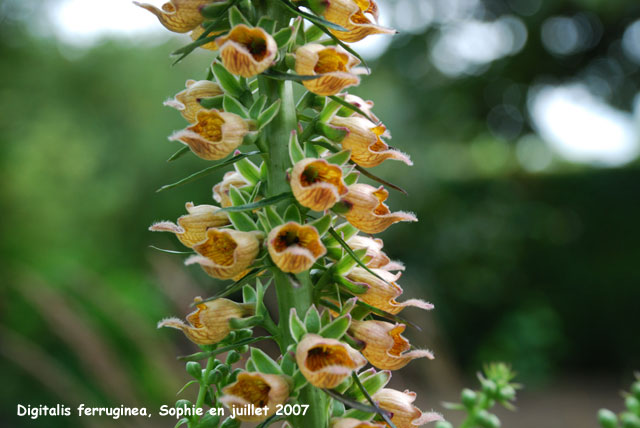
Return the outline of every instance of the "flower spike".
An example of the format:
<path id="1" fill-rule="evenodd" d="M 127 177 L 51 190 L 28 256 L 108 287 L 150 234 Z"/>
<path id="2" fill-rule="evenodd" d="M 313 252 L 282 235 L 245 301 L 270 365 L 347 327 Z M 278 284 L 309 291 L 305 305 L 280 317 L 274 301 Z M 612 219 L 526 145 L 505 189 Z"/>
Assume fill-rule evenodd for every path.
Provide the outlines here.
<path id="1" fill-rule="evenodd" d="M 217 38 L 215 42 L 219 47 L 223 64 L 227 70 L 233 74 L 249 78 L 261 73 L 271 66 L 275 58 L 277 51 L 277 45 L 273 37 L 260 27 L 251 28 L 243 24 L 239 24 L 232 28 L 228 34 Z"/>
<path id="2" fill-rule="evenodd" d="M 227 408 L 234 409 L 239 420 L 245 422 L 260 422 L 275 414 L 278 409 L 278 405 L 284 404 L 287 400 L 289 396 L 289 384 L 284 376 L 257 372 L 242 372 L 237 375 L 237 380 L 231 384 L 226 386 L 222 390 L 223 396 L 219 399 Z M 267 411 L 259 414 L 254 410 L 267 407 Z"/>
<path id="3" fill-rule="evenodd" d="M 199 345 L 209 345 L 217 343 L 224 339 L 232 331 L 229 322 L 232 319 L 241 318 L 253 315 L 255 311 L 254 305 L 248 304 L 239 304 L 230 300 L 222 298 L 206 302 L 203 302 L 200 297 L 196 297 L 193 302 L 197 304 L 197 309 L 186 317 L 188 324 L 177 318 L 170 318 L 163 320 L 158 323 L 158 328 L 164 327 L 168 327 L 182 330 L 185 335 L 193 342 Z"/>
<path id="4" fill-rule="evenodd" d="M 416 398 L 416 394 L 408 390 L 402 392 L 388 388 L 383 388 L 371 397 L 377 402 L 381 409 L 388 411 L 392 414 L 391 421 L 398 428 L 413 428 L 424 425 L 430 422 L 442 421 L 443 419 L 440 414 L 433 412 L 423 412 L 412 404 Z"/>
<path id="5" fill-rule="evenodd" d="M 202 80 L 198 81 L 192 80 L 187 80 L 186 85 L 186 89 L 180 92 L 172 99 L 165 101 L 164 105 L 174 108 L 179 111 L 186 120 L 191 123 L 195 123 L 197 113 L 204 108 L 200 104 L 200 99 L 221 95 L 224 93 L 218 84 L 207 80 Z"/>
<path id="6" fill-rule="evenodd" d="M 209 110 L 203 109 L 196 114 L 197 123 L 175 133 L 168 138 L 172 141 L 178 141 L 190 147 L 191 151 L 198 156 L 206 160 L 219 160 L 231 154 L 236 148 L 242 144 L 244 136 L 250 131 L 247 122 L 236 114 L 224 112 L 214 109 Z"/>
<path id="7" fill-rule="evenodd" d="M 331 164 L 324 159 L 306 158 L 296 163 L 293 168 L 291 174 L 291 187 L 294 195 L 300 204 L 315 211 L 323 211 L 329 209 L 339 201 L 340 197 L 347 193 L 347 188 L 342 177 L 342 170 L 339 166 Z"/>
<path id="8" fill-rule="evenodd" d="M 206 240 L 197 244 L 192 248 L 199 254 L 190 257 L 184 262 L 187 266 L 195 263 L 200 264 L 207 274 L 218 279 L 231 279 L 243 274 L 253 263 L 258 254 L 263 233 L 258 231 L 248 232 L 243 232 L 230 229 L 219 229 L 211 228 L 206 231 Z"/>
<path id="9" fill-rule="evenodd" d="M 308 225 L 301 225 L 295 222 L 288 222 L 271 230 L 268 236 L 267 244 L 268 250 L 272 260 L 283 272 L 298 273 L 308 270 L 318 258 L 322 256 L 326 253 L 326 249 L 320 240 L 320 235 L 315 227 Z"/>
<path id="10" fill-rule="evenodd" d="M 324 338 L 315 334 L 306 334 L 297 346 L 296 355 L 296 361 L 301 372 L 310 383 L 318 388 L 324 388 L 331 389 L 337 386 L 355 370 L 362 368 L 366 363 L 366 359 L 357 351 L 345 343 L 335 339 Z"/>
<path id="11" fill-rule="evenodd" d="M 433 305 L 427 302 L 417 299 L 410 299 L 403 302 L 395 301 L 402 294 L 403 290 L 396 282 L 402 274 L 399 273 L 395 275 L 385 270 L 379 269 L 371 269 L 377 276 L 362 268 L 358 267 L 354 267 L 347 275 L 347 279 L 356 283 L 364 285 L 369 288 L 364 293 L 356 295 L 359 299 L 368 304 L 379 309 L 392 314 L 397 314 L 408 306 L 412 306 L 427 310 L 433 309 Z"/>
<path id="12" fill-rule="evenodd" d="M 193 29 L 202 23 L 204 19 L 199 10 L 205 5 L 211 3 L 212 0 L 172 0 L 162 5 L 161 10 L 151 4 L 134 1 L 133 3 L 140 7 L 145 9 L 152 13 L 157 17 L 161 24 L 171 31 L 179 33 L 184 33 Z"/>
<path id="13" fill-rule="evenodd" d="M 367 184 L 357 183 L 348 187 L 348 193 L 343 198 L 341 203 L 345 205 L 346 212 L 343 214 L 346 220 L 352 225 L 364 233 L 375 234 L 383 231 L 393 224 L 398 222 L 407 221 L 418 221 L 414 214 L 403 212 L 396 212 L 392 213 L 384 202 L 388 197 L 388 191 L 381 186 L 376 188 Z"/>
<path id="14" fill-rule="evenodd" d="M 175 233 L 182 244 L 190 248 L 206 239 L 206 233 L 207 229 L 221 227 L 230 224 L 227 212 L 220 211 L 220 208 L 212 205 L 200 205 L 196 206 L 191 202 L 187 202 L 186 207 L 188 214 L 179 217 L 176 224 L 172 222 L 166 221 L 155 223 L 148 229 L 152 231 L 163 231 Z"/>
<path id="15" fill-rule="evenodd" d="M 426 358 L 433 359 L 432 353 L 425 350 L 416 350 L 410 351 L 411 346 L 408 340 L 400 334 L 407 328 L 404 324 L 397 323 L 395 324 L 378 320 L 360 321 L 354 320 L 351 324 L 350 331 L 355 338 L 365 343 L 365 347 L 360 351 L 370 363 L 377 368 L 385 370 L 397 370 L 405 366 L 414 359 L 427 357 Z"/>
<path id="16" fill-rule="evenodd" d="M 333 46 L 326 46 L 319 44 L 308 44 L 299 48 L 295 53 L 295 70 L 297 74 L 307 76 L 322 75 L 318 79 L 304 80 L 302 83 L 308 90 L 316 94 L 325 96 L 330 95 L 335 95 L 348 87 L 360 84 L 360 79 L 352 68 L 361 63 L 357 58 L 341 48 Z"/>

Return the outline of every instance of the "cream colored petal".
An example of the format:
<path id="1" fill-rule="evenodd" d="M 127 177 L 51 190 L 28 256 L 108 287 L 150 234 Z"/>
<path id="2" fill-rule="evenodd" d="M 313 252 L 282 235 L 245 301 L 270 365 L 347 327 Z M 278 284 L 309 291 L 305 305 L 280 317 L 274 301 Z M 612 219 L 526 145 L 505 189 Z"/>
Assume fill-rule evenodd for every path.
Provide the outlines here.
<path id="1" fill-rule="evenodd" d="M 351 86 L 355 86 L 360 83 L 360 79 L 351 69 L 360 62 L 356 57 L 343 50 L 336 47 L 317 44 L 308 44 L 299 48 L 295 54 L 296 59 L 295 70 L 298 75 L 323 75 L 316 79 L 302 81 L 303 85 L 310 91 L 322 96 L 334 95 Z"/>
<path id="2" fill-rule="evenodd" d="M 238 171 L 230 171 L 224 174 L 223 181 L 222 181 L 213 187 L 213 198 L 223 207 L 230 207 L 232 204 L 229 194 L 231 186 L 239 189 L 240 188 L 248 186 L 249 184 L 243 176 Z"/>
<path id="3" fill-rule="evenodd" d="M 260 248 L 261 232 L 243 232 L 230 229 L 219 229 L 211 228 L 206 231 L 206 240 L 192 247 L 199 254 L 186 259 L 185 264 L 189 265 L 197 263 L 211 276 L 221 279 L 231 279 L 244 272 L 253 264 Z"/>
<path id="4" fill-rule="evenodd" d="M 406 390 L 403 392 L 387 388 L 383 388 L 377 392 L 372 397 L 382 409 L 392 413 L 391 421 L 395 424 L 397 428 L 412 428 L 423 425 L 427 423 L 442 420 L 441 416 L 435 413 L 431 412 L 424 413 L 412 404 L 416 398 L 416 393 Z"/>
<path id="5" fill-rule="evenodd" d="M 277 51 L 277 45 L 273 37 L 260 27 L 250 28 L 243 24 L 235 26 L 227 35 L 217 38 L 216 41 L 219 47 L 223 64 L 227 70 L 233 74 L 249 78 L 261 73 L 267 69 L 273 64 Z"/>
<path id="6" fill-rule="evenodd" d="M 235 409 L 246 408 L 248 409 L 242 413 L 248 413 L 248 415 L 238 415 L 237 417 L 240 421 L 247 422 L 260 422 L 275 414 L 278 409 L 278 405 L 284 404 L 287 400 L 289 396 L 289 384 L 283 376 L 256 372 L 243 372 L 237 375 L 237 381 L 221 389 L 223 394 L 220 400 L 226 407 Z M 263 408 L 268 407 L 267 413 L 258 415 L 253 410 L 256 408 Z"/>
<path id="7" fill-rule="evenodd" d="M 157 17 L 161 24 L 171 31 L 180 33 L 184 33 L 193 29 L 203 22 L 204 19 L 200 12 L 201 7 L 212 2 L 212 0 L 172 0 L 162 5 L 162 8 L 160 9 L 151 4 L 134 1 L 134 4 L 147 10 L 152 13 Z"/>
<path id="8" fill-rule="evenodd" d="M 380 34 L 396 34 L 395 30 L 377 25 L 375 21 L 377 18 L 377 6 L 374 2 L 370 2 L 367 8 L 363 10 L 355 0 L 331 0 L 322 15 L 326 19 L 343 27 L 349 31 L 339 31 L 331 29 L 332 33 L 341 40 L 347 42 L 356 42 L 361 40 L 369 35 Z M 369 19 L 366 14 L 371 14 L 374 19 Z M 376 5 L 371 8 L 371 4 Z"/>
<path id="9" fill-rule="evenodd" d="M 387 255 L 382 251 L 383 245 L 383 241 L 378 238 L 372 238 L 359 235 L 355 235 L 346 242 L 353 250 L 365 249 L 366 251 L 365 257 L 367 261 L 366 264 L 368 268 L 382 268 L 390 264 L 391 261 Z M 394 269 L 385 269 L 389 271 Z"/>
<path id="10" fill-rule="evenodd" d="M 291 172 L 291 177 L 290 184 L 294 195 L 297 201 L 302 205 L 315 211 L 324 211 L 329 209 L 339 201 L 341 196 L 347 194 L 347 188 L 342 177 L 342 170 L 339 166 L 331 164 L 324 159 L 306 158 L 296 163 Z"/>
<path id="11" fill-rule="evenodd" d="M 177 109 L 188 122 L 192 123 L 196 122 L 196 118 L 197 112 L 204 109 L 200 104 L 200 99 L 217 96 L 223 94 L 223 92 L 219 85 L 208 80 L 195 81 L 189 80 L 186 84 L 186 89 L 180 92 L 172 99 L 165 101 L 164 105 Z"/>
<path id="12" fill-rule="evenodd" d="M 230 224 L 227 212 L 220 212 L 220 208 L 212 205 L 201 205 L 195 206 L 191 201 L 185 205 L 188 212 L 189 213 L 178 218 L 178 225 L 167 221 L 155 223 L 148 229 L 152 231 L 164 231 L 174 233 L 178 238 L 182 244 L 190 248 L 196 244 L 206 239 L 206 229 L 220 227 Z"/>
<path id="13" fill-rule="evenodd" d="M 281 271 L 292 273 L 299 273 L 308 270 L 318 258 L 326 254 L 326 250 L 315 227 L 308 225 L 303 225 L 293 222 L 288 222 L 271 230 L 267 239 L 267 246 L 269 254 L 272 260 Z"/>

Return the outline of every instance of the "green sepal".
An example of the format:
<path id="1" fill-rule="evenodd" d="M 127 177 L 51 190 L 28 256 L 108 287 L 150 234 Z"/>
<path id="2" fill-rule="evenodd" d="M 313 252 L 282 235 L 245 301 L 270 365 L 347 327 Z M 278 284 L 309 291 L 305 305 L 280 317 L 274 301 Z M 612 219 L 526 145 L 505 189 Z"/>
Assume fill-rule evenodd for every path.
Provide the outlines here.
<path id="1" fill-rule="evenodd" d="M 309 43 L 315 41 L 319 39 L 323 36 L 324 32 L 318 27 L 314 25 L 315 26 L 310 26 L 310 28 L 306 30 L 304 34 L 305 36 L 306 42 Z"/>
<path id="2" fill-rule="evenodd" d="M 257 119 L 258 123 L 258 128 L 261 129 L 263 128 L 273 120 L 279 112 L 281 104 L 281 100 L 278 100 L 270 106 L 261 113 L 260 114 Z"/>
<path id="3" fill-rule="evenodd" d="M 217 1 L 219 2 L 214 2 L 201 8 L 200 12 L 204 18 L 209 19 L 216 19 L 220 17 L 231 5 L 235 3 L 235 1 Z"/>
<path id="4" fill-rule="evenodd" d="M 344 415 L 346 410 L 345 405 L 341 402 L 337 400 L 332 400 L 332 409 L 331 411 L 332 417 L 340 417 Z"/>
<path id="5" fill-rule="evenodd" d="M 232 329 L 241 329 L 254 327 L 261 324 L 264 320 L 263 316 L 255 315 L 255 316 L 244 318 L 232 318 L 229 320 L 229 324 Z"/>
<path id="6" fill-rule="evenodd" d="M 333 280 L 349 292 L 356 295 L 362 294 L 366 292 L 370 287 L 363 283 L 356 283 L 349 280 L 340 275 L 334 275 Z"/>
<path id="7" fill-rule="evenodd" d="M 212 66 L 212 70 L 218 84 L 222 87 L 225 92 L 232 96 L 236 97 L 240 97 L 243 92 L 243 88 L 235 77 L 228 71 L 224 67 L 221 63 L 215 62 Z"/>
<path id="8" fill-rule="evenodd" d="M 367 249 L 363 248 L 352 251 L 359 258 L 357 259 L 348 254 L 344 255 L 335 265 L 334 269 L 335 273 L 339 275 L 343 275 L 351 271 L 353 267 L 357 264 L 358 259 L 362 260 L 365 257 Z"/>
<path id="9" fill-rule="evenodd" d="M 298 138 L 298 134 L 295 130 L 291 132 L 288 145 L 289 149 L 289 154 L 291 162 L 294 165 L 305 158 L 305 155 L 299 143 Z"/>
<path id="10" fill-rule="evenodd" d="M 293 391 L 297 391 L 303 387 L 307 384 L 307 381 L 303 374 L 299 371 L 298 371 L 292 376 L 293 384 Z"/>
<path id="11" fill-rule="evenodd" d="M 357 234 L 358 229 L 346 222 L 341 224 L 334 229 L 338 234 L 344 241 L 348 241 L 351 237 Z M 331 247 L 339 247 L 340 244 L 333 236 L 329 235 L 322 239 L 326 246 Z"/>
<path id="12" fill-rule="evenodd" d="M 280 360 L 280 366 L 283 372 L 287 375 L 292 376 L 296 370 L 297 366 L 295 359 L 295 345 L 291 344 L 283 354 L 282 358 Z"/>
<path id="13" fill-rule="evenodd" d="M 212 97 L 204 98 L 199 101 L 201 106 L 207 109 L 222 109 L 223 107 L 223 103 L 224 95 L 219 95 Z"/>
<path id="14" fill-rule="evenodd" d="M 321 326 L 321 321 L 320 314 L 314 304 L 306 311 L 304 322 L 307 332 L 312 333 L 319 333 Z"/>
<path id="15" fill-rule="evenodd" d="M 347 331 L 350 326 L 351 322 L 351 318 L 348 314 L 337 318 L 328 324 L 321 328 L 319 334 L 326 338 L 340 339 Z"/>
<path id="16" fill-rule="evenodd" d="M 309 225 L 313 226 L 318 232 L 321 237 L 325 235 L 331 226 L 333 219 L 330 213 L 323 216 L 309 223 Z"/>
<path id="17" fill-rule="evenodd" d="M 244 205 L 248 202 L 247 201 L 242 193 L 239 189 L 232 185 L 230 186 L 229 187 L 229 197 L 231 201 L 234 206 L 239 206 Z"/>
<path id="18" fill-rule="evenodd" d="M 201 380 L 202 378 L 202 368 L 200 364 L 200 363 L 193 361 L 188 361 L 185 366 L 187 373 L 191 375 L 194 379 Z"/>
<path id="19" fill-rule="evenodd" d="M 343 302 L 342 301 L 341 315 L 348 314 L 350 313 L 352 309 L 357 305 L 358 300 L 356 297 L 352 297 L 347 300 Z"/>
<path id="20" fill-rule="evenodd" d="M 220 428 L 238 428 L 241 426 L 241 422 L 236 418 L 232 418 L 228 417 L 220 426 Z"/>
<path id="21" fill-rule="evenodd" d="M 345 164 L 350 159 L 351 155 L 351 150 L 343 150 L 339 152 L 326 157 L 325 159 L 327 162 L 341 166 Z"/>
<path id="22" fill-rule="evenodd" d="M 247 213 L 243 212 L 229 212 L 228 214 L 229 218 L 235 229 L 240 231 L 247 232 L 253 231 L 258 229 L 257 225 L 253 220 Z"/>
<path id="23" fill-rule="evenodd" d="M 267 217 L 273 229 L 274 228 L 278 226 L 284 224 L 284 220 L 282 218 L 275 209 L 274 207 L 270 206 L 264 209 L 264 211 L 267 216 Z"/>
<path id="24" fill-rule="evenodd" d="M 292 204 L 290 205 L 289 205 L 285 212 L 284 217 L 284 222 L 288 222 L 292 221 L 298 223 L 298 224 L 302 224 L 302 217 L 299 209 L 296 204 Z"/>
<path id="25" fill-rule="evenodd" d="M 251 354 L 251 359 L 255 365 L 259 372 L 267 374 L 275 374 L 279 375 L 283 374 L 281 368 L 274 360 L 261 350 L 257 348 L 252 347 L 250 352 Z"/>
<path id="26" fill-rule="evenodd" d="M 372 395 L 387 385 L 391 378 L 391 372 L 388 370 L 383 370 L 367 376 L 362 376 L 362 372 L 359 376 L 362 385 L 367 392 Z M 357 385 L 353 385 L 347 392 L 348 395 L 359 401 L 366 398 L 363 392 Z"/>
<path id="27" fill-rule="evenodd" d="M 267 100 L 267 96 L 262 95 L 261 96 L 257 98 L 251 107 L 249 111 L 249 115 L 252 119 L 257 120 L 260 113 L 263 109 L 266 104 Z"/>
<path id="28" fill-rule="evenodd" d="M 262 16 L 259 20 L 256 26 L 259 27 L 263 28 L 267 33 L 271 34 L 275 31 L 276 25 L 276 21 L 266 16 Z"/>
<path id="29" fill-rule="evenodd" d="M 359 177 L 360 173 L 356 171 L 354 171 L 344 176 L 343 180 L 347 186 L 351 185 L 356 183 Z"/>
<path id="30" fill-rule="evenodd" d="M 214 415 L 206 411 L 200 419 L 195 426 L 195 428 L 217 428 L 220 420 L 220 415 Z"/>
<path id="31" fill-rule="evenodd" d="M 281 48 L 287 45 L 291 40 L 293 33 L 293 28 L 291 27 L 287 27 L 280 30 L 273 36 L 279 48 Z"/>
<path id="32" fill-rule="evenodd" d="M 318 151 L 314 145 L 307 141 L 307 142 L 304 143 L 304 148 L 305 156 L 309 158 L 317 158 L 320 156 Z"/>
<path id="33" fill-rule="evenodd" d="M 250 116 L 247 111 L 241 103 L 237 99 L 227 94 L 223 96 L 223 110 L 226 112 L 235 114 L 246 119 Z"/>
<path id="34" fill-rule="evenodd" d="M 316 125 L 316 131 L 330 140 L 336 142 L 341 142 L 347 135 L 348 131 L 343 128 L 338 128 L 319 121 Z"/>
<path id="35" fill-rule="evenodd" d="M 248 359 L 245 365 L 245 369 L 250 372 L 254 372 L 258 371 L 252 359 Z"/>
<path id="36" fill-rule="evenodd" d="M 252 27 L 251 23 L 249 21 L 240 11 L 237 6 L 234 6 L 229 9 L 229 20 L 231 27 L 235 27 L 235 26 L 243 24 L 247 26 Z"/>
<path id="37" fill-rule="evenodd" d="M 245 303 L 256 303 L 257 301 L 257 295 L 255 290 L 253 286 L 249 284 L 246 285 L 242 287 L 243 301 Z"/>
<path id="38" fill-rule="evenodd" d="M 298 343 L 307 332 L 305 324 L 300 319 L 295 308 L 291 308 L 289 316 L 289 325 L 290 333 L 293 339 Z"/>
<path id="39" fill-rule="evenodd" d="M 250 184 L 255 185 L 260 182 L 260 172 L 258 167 L 254 163 L 249 160 L 245 158 L 240 160 L 236 162 L 234 166 L 238 173 L 240 173 Z"/>
<path id="40" fill-rule="evenodd" d="M 269 232 L 272 228 L 272 227 L 266 215 L 263 211 L 259 211 L 257 212 L 258 222 L 262 231 L 266 233 L 270 233 Z"/>

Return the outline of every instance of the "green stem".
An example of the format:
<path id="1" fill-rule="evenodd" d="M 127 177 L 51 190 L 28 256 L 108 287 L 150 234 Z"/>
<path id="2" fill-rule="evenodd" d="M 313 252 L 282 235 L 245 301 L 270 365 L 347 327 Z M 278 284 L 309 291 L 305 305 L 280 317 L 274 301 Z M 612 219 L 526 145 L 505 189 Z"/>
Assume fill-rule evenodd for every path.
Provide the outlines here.
<path id="1" fill-rule="evenodd" d="M 205 370 L 203 373 L 196 403 L 196 408 L 201 408 L 203 407 L 206 394 L 208 387 L 207 382 L 210 372 L 213 368 L 215 364 L 215 357 L 208 357 L 207 364 Z"/>
<path id="2" fill-rule="evenodd" d="M 472 428 L 477 426 L 477 417 L 478 413 L 482 410 L 487 410 L 489 406 L 489 402 L 490 400 L 488 396 L 483 393 L 479 402 L 469 413 L 469 415 L 462 423 L 458 428 Z"/>

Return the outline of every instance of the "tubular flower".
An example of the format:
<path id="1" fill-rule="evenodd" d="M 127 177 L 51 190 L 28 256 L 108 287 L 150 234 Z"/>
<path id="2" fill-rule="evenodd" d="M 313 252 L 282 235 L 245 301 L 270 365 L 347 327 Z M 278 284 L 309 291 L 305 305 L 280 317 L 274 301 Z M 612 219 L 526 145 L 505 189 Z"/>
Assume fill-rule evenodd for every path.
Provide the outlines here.
<path id="1" fill-rule="evenodd" d="M 280 375 L 266 374 L 258 372 L 242 372 L 237 375 L 237 380 L 231 384 L 225 386 L 222 390 L 223 395 L 219 400 L 230 409 L 234 409 L 238 420 L 245 422 L 260 422 L 275 414 L 277 410 L 277 406 L 285 403 L 289 396 L 289 385 L 285 377 Z M 262 412 L 259 414 L 254 409 L 268 407 L 267 412 Z"/>
<path id="2" fill-rule="evenodd" d="M 323 256 L 326 252 L 326 248 L 322 243 L 318 232 L 315 227 L 307 225 L 301 225 L 295 222 L 288 222 L 271 230 L 268 236 L 267 247 L 272 260 L 283 272 L 298 273 L 308 270 L 319 257 Z"/>
<path id="3" fill-rule="evenodd" d="M 204 108 L 200 104 L 200 99 L 221 95 L 224 93 L 218 84 L 207 80 L 196 81 L 194 80 L 187 80 L 186 85 L 186 89 L 180 92 L 172 99 L 165 101 L 164 105 L 172 107 L 179 111 L 186 120 L 191 123 L 195 123 L 197 113 Z"/>
<path id="4" fill-rule="evenodd" d="M 335 339 L 325 338 L 315 334 L 306 334 L 298 344 L 296 352 L 296 361 L 301 372 L 312 385 L 318 388 L 335 388 L 355 370 L 362 368 L 366 363 L 366 359 L 357 351 L 345 343 Z"/>
<path id="5" fill-rule="evenodd" d="M 168 138 L 172 141 L 179 141 L 190 147 L 191 151 L 198 156 L 206 160 L 218 160 L 224 158 L 235 150 L 238 146 L 242 144 L 244 136 L 250 131 L 247 122 L 236 114 L 224 112 L 214 109 L 209 110 L 203 109 L 196 113 L 197 123 L 175 133 Z"/>
<path id="6" fill-rule="evenodd" d="M 223 64 L 227 70 L 233 74 L 249 78 L 261 73 L 271 66 L 275 58 L 277 51 L 277 44 L 271 35 L 261 28 L 251 28 L 243 24 L 239 24 L 232 28 L 228 34 L 217 38 L 215 42 L 219 47 Z"/>
<path id="7" fill-rule="evenodd" d="M 223 340 L 231 331 L 229 320 L 253 315 L 255 311 L 255 306 L 248 304 L 239 304 L 233 301 L 222 298 L 204 302 L 197 296 L 194 300 L 197 309 L 186 317 L 188 324 L 177 318 L 168 318 L 158 323 L 158 328 L 165 327 L 169 327 L 181 330 L 190 340 L 199 345 L 209 345 L 217 343 Z"/>
<path id="8" fill-rule="evenodd" d="M 432 309 L 433 305 L 427 302 L 417 299 L 410 299 L 403 302 L 397 302 L 395 299 L 401 295 L 403 290 L 395 281 L 402 275 L 399 273 L 395 275 L 385 270 L 379 269 L 371 269 L 379 278 L 361 267 L 354 267 L 347 275 L 347 279 L 356 283 L 362 284 L 368 287 L 367 291 L 356 296 L 364 302 L 379 309 L 392 314 L 397 314 L 403 309 L 408 306 L 413 306 L 427 310 Z"/>
<path id="9" fill-rule="evenodd" d="M 238 231 L 231 229 L 221 229 L 211 228 L 206 231 L 206 239 L 192 247 L 198 254 L 190 257 L 185 261 L 185 265 L 200 264 L 207 274 L 218 279 L 228 279 L 233 278 L 245 272 L 253 263 L 259 251 L 262 233 L 257 231 L 249 232 Z"/>
<path id="10" fill-rule="evenodd" d="M 365 421 L 353 418 L 336 418 L 331 421 L 331 428 L 384 428 L 384 426 L 376 423 Z"/>
<path id="11" fill-rule="evenodd" d="M 395 30 L 387 28 L 377 25 L 378 11 L 378 7 L 374 0 L 331 0 L 326 2 L 326 6 L 321 15 L 329 21 L 344 27 L 347 31 L 340 31 L 331 29 L 332 33 L 341 40 L 347 42 L 356 42 L 361 40 L 369 35 L 378 34 L 396 34 Z M 369 14 L 373 19 L 369 19 Z"/>
<path id="12" fill-rule="evenodd" d="M 321 75 L 321 77 L 310 80 L 304 80 L 302 83 L 308 90 L 316 94 L 325 96 L 337 94 L 348 87 L 360 84 L 360 78 L 351 69 L 361 62 L 354 56 L 340 48 L 333 46 L 326 46 L 319 44 L 308 44 L 299 48 L 295 53 L 295 72 L 300 75 L 310 76 Z"/>
<path id="13" fill-rule="evenodd" d="M 190 248 L 206 239 L 206 235 L 207 229 L 221 227 L 230 223 L 226 212 L 221 212 L 219 207 L 211 205 L 201 205 L 195 206 L 191 201 L 185 204 L 188 214 L 178 218 L 177 224 L 167 221 L 159 222 L 152 225 L 148 230 L 155 231 L 162 231 L 171 232 L 175 234 L 182 244 Z"/>
<path id="14" fill-rule="evenodd" d="M 147 10 L 156 15 L 161 24 L 171 31 L 179 33 L 184 33 L 194 29 L 205 20 L 199 11 L 202 7 L 212 2 L 212 0 L 171 0 L 163 5 L 161 10 L 151 4 L 134 1 L 134 4 Z"/>
<path id="15" fill-rule="evenodd" d="M 338 166 L 330 163 L 323 159 L 307 158 L 296 163 L 293 168 L 291 174 L 291 180 L 290 184 L 295 197 L 300 204 L 315 211 L 323 211 L 332 207 L 341 197 L 347 193 L 347 188 L 342 177 L 342 169 Z"/>
<path id="16" fill-rule="evenodd" d="M 381 124 L 377 125 L 365 118 L 352 116 L 348 117 L 334 116 L 329 123 L 333 126 L 345 130 L 346 134 L 341 143 L 342 147 L 351 151 L 351 160 L 360 166 L 369 168 L 377 166 L 387 159 L 399 160 L 408 165 L 413 165 L 409 156 L 397 150 L 390 148 L 380 137 L 386 133 L 386 127 Z"/>
<path id="17" fill-rule="evenodd" d="M 352 225 L 364 233 L 375 234 L 383 231 L 396 222 L 407 221 L 418 221 L 414 214 L 403 212 L 396 212 L 392 213 L 384 202 L 388 196 L 388 191 L 381 186 L 376 188 L 367 184 L 357 183 L 352 185 L 348 186 L 348 193 L 343 198 L 341 203 L 345 205 L 346 212 L 343 214 L 346 220 Z"/>
<path id="18" fill-rule="evenodd" d="M 423 412 L 412 404 L 416 398 L 416 394 L 408 390 L 402 392 L 387 388 L 383 388 L 373 395 L 372 397 L 378 404 L 380 408 L 389 412 L 392 414 L 391 421 L 398 428 L 412 428 L 424 425 L 427 423 L 444 420 L 440 414 L 433 412 Z"/>
<path id="19" fill-rule="evenodd" d="M 354 320 L 351 324 L 350 331 L 355 338 L 365 343 L 365 347 L 360 351 L 371 364 L 377 368 L 385 370 L 397 370 L 407 365 L 411 360 L 426 357 L 433 360 L 433 356 L 429 351 L 423 350 L 419 350 L 409 351 L 411 347 L 409 341 L 400 334 L 407 328 L 404 324 L 397 323 L 395 324 L 387 322 L 374 320 L 366 321 L 358 321 Z"/>
<path id="20" fill-rule="evenodd" d="M 350 247 L 355 250 L 362 249 L 366 249 L 366 253 L 365 255 L 368 260 L 366 266 L 373 269 L 382 269 L 390 271 L 404 270 L 404 266 L 401 262 L 391 261 L 389 257 L 382 251 L 383 245 L 383 241 L 378 238 L 374 238 L 358 235 L 353 235 L 347 242 Z"/>
<path id="21" fill-rule="evenodd" d="M 200 25 L 193 29 L 193 30 L 190 34 L 191 39 L 194 41 L 198 40 L 198 39 L 205 31 L 202 25 Z M 201 48 L 214 51 L 217 51 L 219 47 L 215 40 L 212 41 L 199 46 Z M 218 35 L 223 33 L 225 31 L 214 31 L 209 33 L 206 37 L 210 37 Z"/>
<path id="22" fill-rule="evenodd" d="M 232 205 L 229 195 L 230 187 L 232 186 L 238 188 L 244 187 L 249 184 L 239 172 L 235 171 L 228 171 L 224 176 L 222 181 L 213 187 L 213 198 L 224 208 Z"/>

